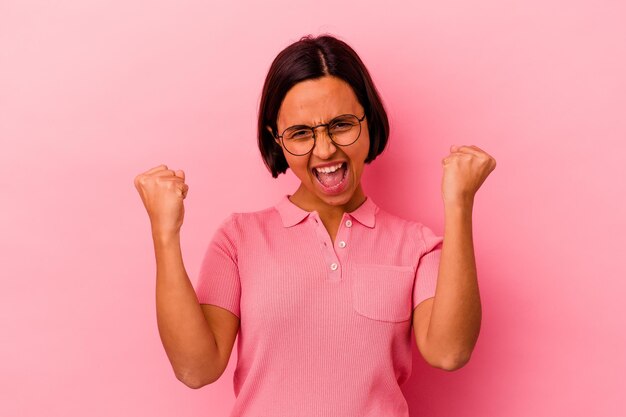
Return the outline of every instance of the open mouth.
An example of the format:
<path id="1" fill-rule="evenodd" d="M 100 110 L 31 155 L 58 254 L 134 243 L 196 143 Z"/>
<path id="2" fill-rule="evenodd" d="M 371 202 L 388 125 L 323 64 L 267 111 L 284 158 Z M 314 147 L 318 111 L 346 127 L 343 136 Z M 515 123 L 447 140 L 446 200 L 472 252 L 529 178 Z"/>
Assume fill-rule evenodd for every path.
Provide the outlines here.
<path id="1" fill-rule="evenodd" d="M 348 170 L 347 167 L 347 163 L 343 162 L 339 168 L 332 172 L 323 172 L 319 171 L 315 168 L 313 168 L 313 172 L 315 175 L 320 185 L 326 190 L 331 191 L 338 189 L 343 185 L 347 177 Z"/>

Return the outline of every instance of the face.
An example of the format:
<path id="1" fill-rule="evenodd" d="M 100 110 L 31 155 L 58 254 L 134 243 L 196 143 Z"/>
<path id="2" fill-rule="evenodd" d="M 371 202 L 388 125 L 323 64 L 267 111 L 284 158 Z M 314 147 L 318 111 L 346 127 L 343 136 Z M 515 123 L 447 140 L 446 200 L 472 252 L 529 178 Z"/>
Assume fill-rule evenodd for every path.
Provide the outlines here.
<path id="1" fill-rule="evenodd" d="M 315 128 L 315 146 L 310 153 L 300 156 L 291 154 L 283 148 L 283 152 L 289 166 L 293 172 L 301 181 L 301 185 L 296 194 L 300 193 L 300 198 L 311 206 L 323 204 L 334 206 L 351 206 L 360 204 L 364 198 L 360 180 L 364 167 L 364 162 L 368 155 L 370 143 L 367 118 L 362 120 L 359 138 L 349 146 L 338 146 L 331 141 L 324 127 Z M 364 115 L 364 110 L 350 85 L 339 78 L 332 76 L 325 76 L 320 78 L 301 82 L 292 87 L 285 96 L 277 117 L 277 134 L 282 134 L 286 128 L 296 125 L 314 126 L 325 123 L 342 114 L 353 114 L 360 118 Z M 323 187 L 313 167 L 334 162 L 342 162 L 346 168 L 345 179 L 337 186 L 333 188 Z M 282 147 L 280 139 L 275 140 Z"/>

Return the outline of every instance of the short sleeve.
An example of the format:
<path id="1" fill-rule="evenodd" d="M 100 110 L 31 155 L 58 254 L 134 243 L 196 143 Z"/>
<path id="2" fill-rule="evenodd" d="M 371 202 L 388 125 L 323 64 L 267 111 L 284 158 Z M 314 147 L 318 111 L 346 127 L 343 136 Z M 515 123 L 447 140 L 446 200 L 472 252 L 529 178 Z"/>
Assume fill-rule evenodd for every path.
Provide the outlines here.
<path id="1" fill-rule="evenodd" d="M 237 256 L 237 244 L 235 224 L 235 213 L 231 213 L 221 224 L 215 232 L 204 254 L 195 288 L 196 295 L 200 304 L 212 304 L 228 310 L 240 318 L 240 298 L 241 290 Z"/>
<path id="2" fill-rule="evenodd" d="M 436 287 L 443 242 L 443 237 L 435 234 L 431 229 L 423 225 L 420 226 L 422 237 L 422 241 L 424 246 L 422 254 L 420 257 L 416 272 L 416 281 L 413 288 L 413 309 L 423 301 L 427 299 L 435 296 Z"/>

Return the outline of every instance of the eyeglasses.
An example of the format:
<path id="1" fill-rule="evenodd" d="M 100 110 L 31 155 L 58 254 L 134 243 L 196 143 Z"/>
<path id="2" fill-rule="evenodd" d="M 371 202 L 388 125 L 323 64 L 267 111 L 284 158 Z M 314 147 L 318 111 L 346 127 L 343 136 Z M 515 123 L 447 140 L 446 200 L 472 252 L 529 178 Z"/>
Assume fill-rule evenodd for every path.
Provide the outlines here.
<path id="1" fill-rule="evenodd" d="M 344 114 L 334 118 L 328 123 L 319 125 L 312 127 L 304 125 L 298 125 L 290 127 L 284 130 L 283 134 L 274 137 L 281 139 L 284 148 L 290 153 L 296 156 L 300 156 L 308 154 L 314 148 L 316 140 L 315 129 L 319 127 L 324 126 L 329 137 L 334 144 L 340 146 L 348 146 L 354 143 L 360 137 L 361 127 L 361 123 L 365 118 L 365 114 L 360 118 L 352 114 Z"/>

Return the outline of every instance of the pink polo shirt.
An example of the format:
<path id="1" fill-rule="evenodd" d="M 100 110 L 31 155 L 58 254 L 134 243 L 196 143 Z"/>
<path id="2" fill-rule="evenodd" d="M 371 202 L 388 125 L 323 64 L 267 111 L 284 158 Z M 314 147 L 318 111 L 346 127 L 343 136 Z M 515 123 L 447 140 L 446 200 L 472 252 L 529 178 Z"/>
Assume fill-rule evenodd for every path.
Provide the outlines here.
<path id="1" fill-rule="evenodd" d="M 240 318 L 237 349 L 238 357 L 233 381 L 236 400 L 230 417 L 409 417 L 408 405 L 399 387 L 410 377 L 412 366 L 411 345 L 415 343 L 412 327 L 412 311 L 421 301 L 434 296 L 443 239 L 421 223 L 401 218 L 380 209 L 369 196 L 354 212 L 344 212 L 335 243 L 331 240 L 316 211 L 308 212 L 294 205 L 285 194 L 276 205 L 256 212 L 232 213 L 221 224 L 213 236 L 204 257 L 195 290 L 200 304 L 213 304 L 229 310 Z"/>

